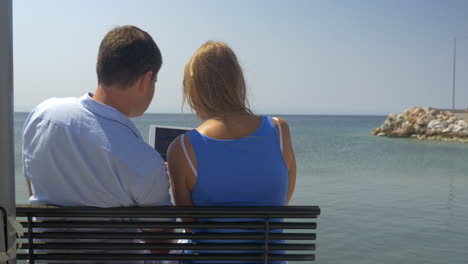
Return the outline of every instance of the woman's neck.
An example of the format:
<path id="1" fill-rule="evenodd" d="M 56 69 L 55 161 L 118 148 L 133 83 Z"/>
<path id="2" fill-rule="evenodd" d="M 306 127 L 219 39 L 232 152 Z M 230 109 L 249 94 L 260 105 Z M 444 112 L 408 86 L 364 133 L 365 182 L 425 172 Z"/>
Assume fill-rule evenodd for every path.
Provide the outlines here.
<path id="1" fill-rule="evenodd" d="M 241 120 L 245 119 L 246 118 L 250 118 L 255 117 L 255 115 L 247 112 L 245 111 L 241 111 L 243 112 L 232 112 L 224 113 L 223 115 L 209 116 L 204 121 L 213 120 L 224 123 L 228 123 L 232 121 Z"/>

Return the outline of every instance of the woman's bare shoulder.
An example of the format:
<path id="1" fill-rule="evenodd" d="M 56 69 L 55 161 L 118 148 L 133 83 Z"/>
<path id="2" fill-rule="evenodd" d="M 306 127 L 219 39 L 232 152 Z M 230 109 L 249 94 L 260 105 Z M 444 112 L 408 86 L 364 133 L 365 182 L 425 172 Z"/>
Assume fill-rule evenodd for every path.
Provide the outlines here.
<path id="1" fill-rule="evenodd" d="M 168 162 L 170 162 L 171 157 L 177 157 L 182 154 L 182 148 L 181 141 L 182 135 L 180 135 L 174 139 L 170 144 L 168 148 L 167 154 L 168 158 Z"/>
<path id="2" fill-rule="evenodd" d="M 279 124 L 280 125 L 282 130 L 285 131 L 285 130 L 289 132 L 289 126 L 286 120 L 280 117 L 276 117 L 274 118 L 278 121 L 276 123 L 275 121 L 275 126 L 279 127 L 278 126 L 278 122 Z"/>

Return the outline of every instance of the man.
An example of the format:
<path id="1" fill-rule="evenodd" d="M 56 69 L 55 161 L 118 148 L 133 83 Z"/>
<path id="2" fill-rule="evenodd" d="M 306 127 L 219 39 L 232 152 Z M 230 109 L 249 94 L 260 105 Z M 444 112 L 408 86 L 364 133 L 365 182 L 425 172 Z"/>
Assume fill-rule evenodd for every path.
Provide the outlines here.
<path id="1" fill-rule="evenodd" d="M 159 49 L 149 34 L 134 26 L 122 26 L 114 29 L 105 36 L 100 45 L 97 62 L 98 86 L 94 94 L 89 93 L 79 98 L 52 98 L 38 105 L 30 114 L 25 124 L 23 136 L 23 148 L 24 170 L 31 192 L 30 203 L 35 204 L 52 204 L 64 206 L 89 206 L 102 207 L 170 205 L 169 184 L 165 164 L 160 155 L 143 140 L 139 132 L 129 118 L 140 116 L 145 112 L 153 97 L 158 72 L 162 64 L 162 57 Z"/>

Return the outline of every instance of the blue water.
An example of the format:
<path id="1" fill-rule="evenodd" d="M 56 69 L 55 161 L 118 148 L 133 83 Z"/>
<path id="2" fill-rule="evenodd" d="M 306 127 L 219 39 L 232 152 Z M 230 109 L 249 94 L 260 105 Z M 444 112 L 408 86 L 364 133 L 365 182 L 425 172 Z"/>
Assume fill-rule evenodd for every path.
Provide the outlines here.
<path id="1" fill-rule="evenodd" d="M 323 213 L 318 219 L 316 263 L 327 264 L 354 263 L 410 263 L 418 264 L 442 263 L 457 264 L 468 263 L 468 144 L 462 144 L 404 139 L 394 139 L 372 136 L 368 132 L 383 122 L 384 116 L 369 117 L 361 116 L 283 116 L 290 125 L 298 168 L 297 184 L 291 205 L 319 205 Z M 134 120 L 144 138 L 148 138 L 149 124 L 155 123 L 165 125 L 192 127 L 200 123 L 192 116 L 176 114 L 148 114 Z M 15 113 L 15 139 L 17 187 L 17 203 L 27 203 L 27 196 L 22 172 L 21 155 L 21 129 L 27 114 Z"/>

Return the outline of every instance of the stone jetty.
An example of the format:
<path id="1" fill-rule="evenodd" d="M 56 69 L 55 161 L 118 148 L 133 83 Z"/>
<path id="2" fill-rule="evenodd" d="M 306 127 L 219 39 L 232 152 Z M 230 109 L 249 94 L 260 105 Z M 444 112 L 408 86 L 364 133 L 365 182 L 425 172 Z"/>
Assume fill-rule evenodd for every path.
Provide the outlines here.
<path id="1" fill-rule="evenodd" d="M 371 134 L 379 136 L 411 138 L 416 138 L 422 140 L 439 140 L 444 141 L 468 143 L 468 123 L 465 119 L 458 117 L 453 113 L 448 111 L 443 111 L 432 108 L 424 107 L 414 107 L 409 109 L 408 109 L 401 114 L 390 114 L 380 127 L 378 127 L 372 130 Z"/>

